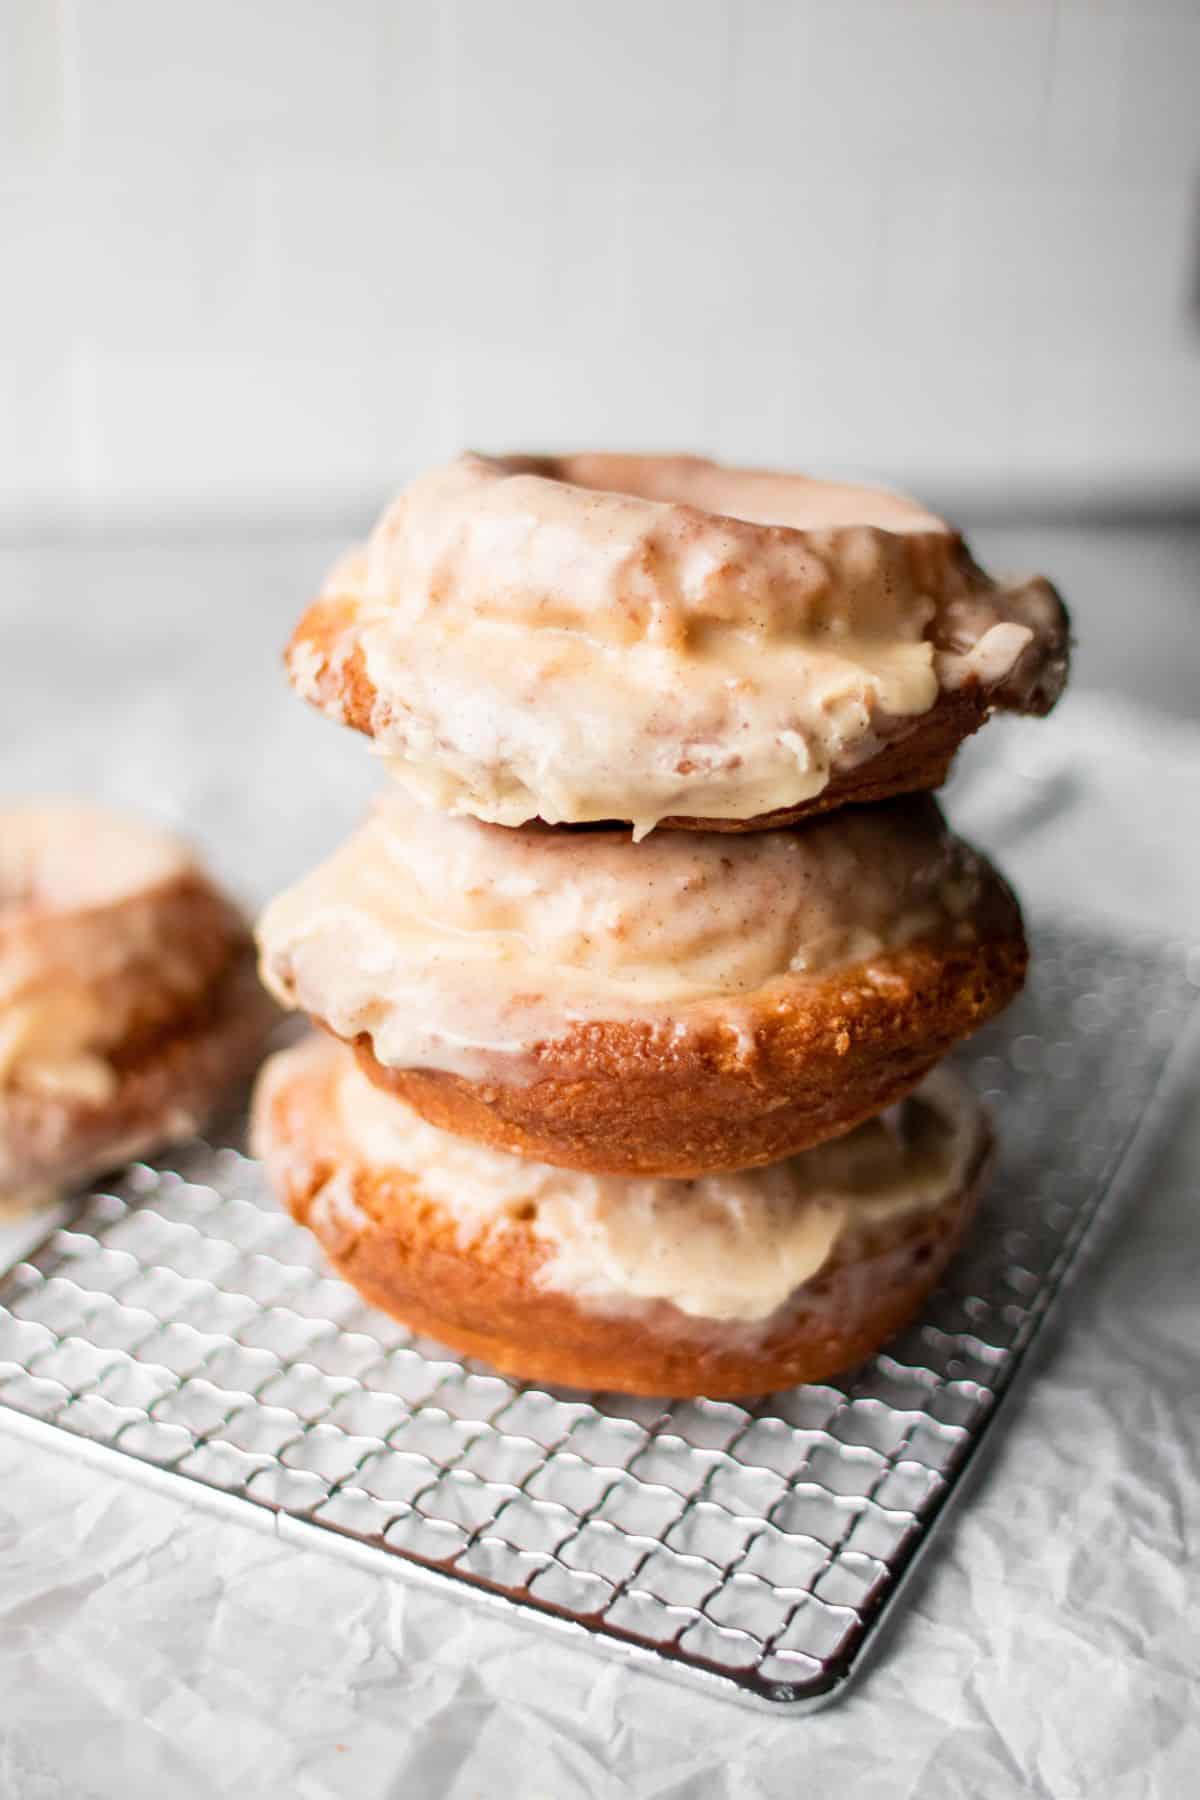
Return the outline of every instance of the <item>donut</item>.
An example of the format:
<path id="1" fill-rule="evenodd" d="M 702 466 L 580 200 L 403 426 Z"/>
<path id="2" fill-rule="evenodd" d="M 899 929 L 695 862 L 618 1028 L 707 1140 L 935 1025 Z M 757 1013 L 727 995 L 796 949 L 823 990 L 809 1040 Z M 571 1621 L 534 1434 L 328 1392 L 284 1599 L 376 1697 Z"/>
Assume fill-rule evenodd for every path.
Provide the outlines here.
<path id="1" fill-rule="evenodd" d="M 597 1177 L 511 1157 L 441 1131 L 366 1080 L 344 1047 L 316 1036 L 269 1060 L 255 1094 L 251 1140 L 281 1201 L 315 1234 L 330 1262 L 364 1297 L 416 1330 L 522 1380 L 623 1393 L 721 1398 L 756 1395 L 831 1376 L 870 1354 L 917 1311 L 957 1245 L 979 1186 L 991 1139 L 981 1109 L 956 1078 L 941 1070 L 885 1118 L 770 1168 L 691 1181 Z"/>
<path id="2" fill-rule="evenodd" d="M 275 1012 L 256 977 L 252 942 L 245 920 L 173 837 L 138 821 L 86 806 L 46 805 L 0 809 L 0 1212 L 17 1213 L 54 1197 L 66 1186 L 192 1132 L 237 1077 L 250 1072 Z"/>
<path id="3" fill-rule="evenodd" d="M 851 1127 L 909 1092 L 952 1045 L 1013 999 L 1028 959 L 1018 906 L 1007 887 L 983 859 L 949 832 L 934 799 L 921 795 L 831 814 L 794 828 L 743 836 L 663 832 L 633 844 L 629 828 L 508 828 L 427 812 L 392 784 L 369 820 L 323 865 L 271 903 L 259 924 L 262 981 L 284 1006 L 301 1009 L 355 1049 L 366 1075 L 436 1126 L 536 1160 L 594 1173 L 685 1178 L 771 1163 Z"/>
<path id="4" fill-rule="evenodd" d="M 657 825 L 733 832 L 782 825 L 814 813 L 941 785 L 958 744 L 995 709 L 1045 713 L 1064 686 L 1068 653 L 1067 615 L 1055 590 L 1041 577 L 999 585 L 974 563 L 960 535 L 911 500 L 873 489 L 722 466 L 695 458 L 582 454 L 557 457 L 463 457 L 414 481 L 386 510 L 363 550 L 342 559 L 296 629 L 285 659 L 293 687 L 322 711 L 370 736 L 398 779 L 437 808 L 501 824 L 630 822 L 639 838 Z"/>

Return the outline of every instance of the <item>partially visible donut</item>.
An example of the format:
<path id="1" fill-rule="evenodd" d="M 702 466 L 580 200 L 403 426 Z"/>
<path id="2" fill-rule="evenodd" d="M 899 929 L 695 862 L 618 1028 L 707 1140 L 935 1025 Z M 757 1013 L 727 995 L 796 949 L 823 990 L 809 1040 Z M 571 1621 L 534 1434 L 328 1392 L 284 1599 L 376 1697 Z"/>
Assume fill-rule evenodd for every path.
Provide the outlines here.
<path id="1" fill-rule="evenodd" d="M 413 482 L 386 511 L 363 551 L 345 558 L 301 621 L 286 655 L 292 685 L 325 713 L 371 736 L 399 779 L 437 807 L 501 824 L 630 821 L 639 836 L 656 826 L 736 831 L 779 825 L 837 806 L 940 785 L 958 744 L 996 708 L 1037 713 L 1052 707 L 1066 679 L 1069 626 L 1059 595 L 1041 577 L 1001 586 L 975 565 L 960 535 L 914 502 L 876 490 L 721 466 L 687 457 L 575 455 L 552 458 L 466 456 Z"/>
<path id="2" fill-rule="evenodd" d="M 241 915 L 173 836 L 137 821 L 85 806 L 48 805 L 0 809 L 0 1211 L 23 1211 L 62 1188 L 196 1129 L 217 1100 L 253 1066 L 275 1012 L 257 981 L 248 929 Z"/>
<path id="3" fill-rule="evenodd" d="M 520 1379 L 635 1394 L 724 1397 L 755 1395 L 827 1378 L 873 1352 L 918 1309 L 958 1244 L 981 1180 L 991 1136 L 978 1104 L 948 1071 L 939 1071 L 892 1116 L 774 1167 L 691 1182 L 596 1178 L 505 1155 L 439 1131 L 365 1080 L 343 1047 L 313 1038 L 269 1060 L 255 1094 L 253 1143 L 281 1200 L 315 1234 L 334 1267 L 368 1299 L 415 1329 Z"/>

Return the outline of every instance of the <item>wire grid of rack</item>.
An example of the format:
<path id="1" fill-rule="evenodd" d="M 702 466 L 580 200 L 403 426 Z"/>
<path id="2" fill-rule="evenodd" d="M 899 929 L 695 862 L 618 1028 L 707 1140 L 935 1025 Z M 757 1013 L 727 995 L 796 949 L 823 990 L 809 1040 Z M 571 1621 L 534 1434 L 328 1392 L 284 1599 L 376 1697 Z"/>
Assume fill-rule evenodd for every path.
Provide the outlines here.
<path id="1" fill-rule="evenodd" d="M 1002 1152 L 975 1234 L 918 1320 L 845 1380 L 778 1393 L 756 1404 L 645 1401 L 522 1386 L 414 1336 L 325 1273 L 314 1241 L 270 1202 L 258 1166 L 233 1148 L 197 1141 L 82 1198 L 78 1214 L 0 1280 L 0 1420 L 209 1501 L 288 1536 L 365 1558 L 382 1571 L 434 1579 L 565 1630 L 575 1639 L 754 1703 L 812 1708 L 838 1692 L 856 1669 L 1088 1238 L 1155 1135 L 1154 1118 L 1196 1032 L 1200 956 L 1184 947 L 1117 941 L 1062 923 L 1039 931 L 1034 976 L 1023 999 L 960 1060 L 995 1112 Z"/>

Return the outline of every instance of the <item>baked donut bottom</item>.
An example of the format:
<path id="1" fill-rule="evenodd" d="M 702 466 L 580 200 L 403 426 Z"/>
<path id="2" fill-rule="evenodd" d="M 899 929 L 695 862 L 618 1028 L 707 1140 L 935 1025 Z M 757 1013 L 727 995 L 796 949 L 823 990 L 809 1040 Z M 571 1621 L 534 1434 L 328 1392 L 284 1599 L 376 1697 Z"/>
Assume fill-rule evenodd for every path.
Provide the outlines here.
<path id="1" fill-rule="evenodd" d="M 793 984 L 740 1005 L 736 1029 L 720 1010 L 681 1034 L 644 1021 L 601 1021 L 579 1026 L 564 1039 L 536 1048 L 537 1071 L 530 1081 L 473 1081 L 447 1072 L 385 1067 L 363 1033 L 353 1043 L 361 1068 L 378 1087 L 404 1100 L 432 1124 L 504 1151 L 592 1173 L 688 1178 L 767 1165 L 854 1128 L 909 1093 L 955 1044 L 1004 1008 L 1021 988 L 1028 962 L 1017 906 L 1006 892 L 994 896 L 1004 928 L 969 944 L 919 942 L 813 982 Z"/>
<path id="2" fill-rule="evenodd" d="M 671 1397 L 745 1398 L 823 1379 L 854 1366 L 912 1318 L 935 1285 L 966 1229 L 987 1163 L 992 1138 L 981 1108 L 961 1089 L 948 1101 L 945 1085 L 925 1102 L 928 1111 L 957 1112 L 955 1153 L 915 1206 L 873 1209 L 869 1201 L 837 1235 L 814 1271 L 760 1317 L 701 1315 L 672 1299 L 656 1297 L 655 1206 L 686 1259 L 690 1219 L 711 1238 L 711 1207 L 724 1204 L 722 1232 L 706 1251 L 710 1262 L 736 1261 L 747 1209 L 738 1202 L 774 1172 L 741 1177 L 730 1202 L 706 1184 L 637 1183 L 590 1184 L 588 1180 L 473 1148 L 458 1194 L 460 1144 L 416 1121 L 396 1106 L 397 1136 L 344 1103 L 364 1086 L 339 1047 L 315 1038 L 271 1059 L 261 1076 L 254 1104 L 253 1142 L 277 1194 L 296 1219 L 313 1231 L 333 1267 L 369 1301 L 415 1330 L 516 1378 L 566 1387 Z M 632 1264 L 636 1293 L 617 1293 L 578 1274 L 602 1221 L 625 1207 L 651 1228 L 643 1259 Z M 537 1221 L 557 1208 L 557 1221 L 581 1217 L 574 1269 L 578 1286 L 555 1284 L 555 1253 Z M 490 1170 L 499 1190 L 490 1216 L 466 1204 L 465 1191 L 485 1188 Z M 766 1241 L 753 1247 L 761 1263 L 774 1261 Z"/>
<path id="3" fill-rule="evenodd" d="M 108 1052 L 113 1088 L 102 1099 L 68 1091 L 58 1093 L 12 1088 L 0 1090 L 0 1217 L 17 1215 L 58 1198 L 62 1190 L 196 1132 L 238 1082 L 251 1074 L 278 1013 L 258 981 L 252 946 L 242 942 L 200 998 L 185 1013 L 161 1021 Z"/>

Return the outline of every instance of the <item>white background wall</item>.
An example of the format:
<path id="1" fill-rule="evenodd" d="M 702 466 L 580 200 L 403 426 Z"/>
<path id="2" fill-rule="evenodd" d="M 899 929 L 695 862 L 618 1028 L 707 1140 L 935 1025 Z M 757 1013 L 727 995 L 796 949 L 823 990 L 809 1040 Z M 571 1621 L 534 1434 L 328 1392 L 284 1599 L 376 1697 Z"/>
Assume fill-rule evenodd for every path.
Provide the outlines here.
<path id="1" fill-rule="evenodd" d="M 1047 483 L 1070 498 L 1185 491 L 1200 480 L 1200 337 L 1197 330 L 1200 18 L 1193 0 L 310 0 L 0 0 L 0 343 L 0 519 L 19 528 L 49 518 L 331 515 L 374 499 L 418 465 L 454 448 L 599 444 L 711 447 L 728 456 L 878 473 L 940 495 L 1020 503 Z"/>

